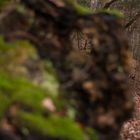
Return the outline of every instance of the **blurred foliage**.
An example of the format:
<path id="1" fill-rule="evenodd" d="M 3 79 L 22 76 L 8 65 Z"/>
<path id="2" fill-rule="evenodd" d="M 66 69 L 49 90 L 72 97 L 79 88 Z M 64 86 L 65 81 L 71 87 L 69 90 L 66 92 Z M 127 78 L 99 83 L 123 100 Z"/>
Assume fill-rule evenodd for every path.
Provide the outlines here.
<path id="1" fill-rule="evenodd" d="M 20 113 L 19 116 L 19 120 L 18 120 L 22 127 L 26 127 L 32 129 L 34 129 L 35 132 L 38 132 L 44 135 L 47 135 L 56 138 L 61 138 L 61 140 L 84 140 L 84 135 L 77 124 L 75 124 L 75 122 L 68 118 L 64 117 L 60 117 L 56 115 L 54 116 L 50 116 L 46 119 L 43 117 L 39 115 L 35 114 Z"/>
<path id="2" fill-rule="evenodd" d="M 97 139 L 95 131 L 90 128 L 81 127 L 83 125 L 75 121 L 75 113 L 80 113 L 73 108 L 68 106 L 68 101 L 67 101 L 60 97 L 59 84 L 58 78 L 55 71 L 52 62 L 48 60 L 41 60 L 33 46 L 28 42 L 24 40 L 17 41 L 12 43 L 6 43 L 2 37 L 0 37 L 0 101 L 2 102 L 0 106 L 0 114 L 1 128 L 5 129 L 3 122 L 6 118 L 8 125 L 17 129 L 24 135 L 29 135 L 33 132 L 50 139 L 51 138 L 62 140 L 95 140 Z M 76 3 L 76 1 L 66 0 L 68 1 L 54 1 L 50 0 L 50 3 L 58 8 L 54 10 L 50 5 L 47 7 L 43 6 L 40 13 L 49 16 L 45 13 L 47 8 L 50 13 L 49 17 L 54 16 L 53 18 L 57 18 L 56 23 L 52 25 L 52 20 L 48 20 L 47 24 L 44 24 L 43 17 L 41 19 L 39 16 L 34 16 L 34 10 L 38 5 L 34 5 L 34 1 L 24 1 L 30 8 L 31 7 L 30 12 L 25 8 L 21 5 L 17 7 L 17 11 L 25 15 L 29 12 L 32 17 L 30 23 L 33 27 L 33 33 L 37 32 L 37 37 L 38 35 L 42 42 L 47 38 L 46 36 L 51 34 L 55 32 L 55 24 L 59 23 L 61 28 L 61 22 L 59 21 L 62 13 L 62 19 L 65 14 L 64 12 L 70 8 L 73 10 L 69 13 L 74 15 L 68 15 L 72 18 L 66 17 L 67 20 L 73 20 L 73 18 L 81 16 L 81 29 L 87 33 L 85 34 L 91 34 L 96 31 L 91 26 L 92 32 L 87 31 L 88 27 L 93 22 L 86 23 L 84 17 L 87 14 L 91 14 L 91 10 L 88 8 L 90 5 L 90 1 L 84 1 L 86 0 L 79 1 L 82 5 L 86 4 L 86 8 L 81 6 Z M 110 32 L 112 38 L 112 28 L 116 26 L 112 21 L 111 29 L 105 22 L 104 24 L 104 19 L 100 19 L 97 14 L 95 25 L 98 31 L 99 26 L 101 31 L 106 33 L 107 28 Z M 111 10 L 104 10 L 100 12 L 103 13 L 105 18 L 111 18 L 105 15 L 114 15 L 112 16 L 122 17 L 121 13 Z M 62 45 L 59 37 L 51 35 L 46 44 L 52 44 L 57 46 L 57 43 Z M 101 45 L 106 45 L 111 50 L 109 47 L 116 47 L 112 42 L 116 42 L 106 34 L 105 43 L 103 41 Z M 89 111 L 96 112 L 91 105 L 91 110 L 87 110 L 85 109 L 81 111 L 81 114 Z M 0 7 L 3 7 L 8 1 L 0 1 Z M 64 22 L 64 30 L 71 25 L 71 22 L 68 24 Z M 52 101 L 53 105 L 50 103 L 44 106 L 44 100 L 46 104 L 48 99 Z M 88 69 L 88 75 L 91 71 L 92 62 Z M 38 20 L 38 17 L 42 20 L 36 23 L 33 19 Z M 81 71 L 81 67 L 77 66 L 77 70 L 80 70 L 76 74 Z M 104 59 L 103 55 L 99 52 L 98 52 L 101 56 L 101 60 Z M 24 30 L 29 30 L 29 25 L 22 25 L 28 27 Z M 116 53 L 116 48 L 115 48 L 113 53 L 118 56 Z M 59 8 L 63 12 L 57 13 Z M 85 108 L 88 103 L 83 102 Z M 88 58 L 83 61 L 90 62 Z M 62 73 L 64 75 L 61 79 L 65 78 L 66 74 Z M 69 5 L 65 10 L 65 4 Z M 53 106 L 55 109 L 51 110 L 49 109 Z M 105 54 L 110 52 L 104 50 Z M 91 115 L 91 119 L 94 119 L 92 113 Z M 98 44 L 98 40 L 93 43 Z M 65 68 L 61 71 L 65 73 Z M 118 53 L 125 51 L 119 50 Z M 116 96 L 117 100 L 121 97 Z M 43 29 L 40 23 L 43 23 Z M 75 66 L 75 62 L 71 67 Z M 83 71 L 84 75 L 87 71 Z M 84 88 L 80 84 L 80 88 Z M 94 76 L 89 75 L 89 78 Z M 110 86 L 107 85 L 109 89 L 110 91 Z M 114 30 L 113 35 L 116 33 Z M 90 95 L 88 100 L 91 99 Z M 50 30 L 44 30 L 48 28 Z M 40 34 L 41 30 L 43 34 Z M 80 64 L 79 60 L 76 60 Z M 112 62 L 114 67 L 114 62 L 110 61 Z M 90 82 L 89 84 L 95 84 Z M 51 52 L 48 51 L 46 54 Z M 85 91 L 90 93 L 90 91 Z M 85 101 L 85 98 L 82 100 Z M 31 4 L 33 6 L 29 6 Z M 80 77 L 82 77 L 79 73 Z M 45 21 L 46 23 L 46 16 Z"/>
<path id="3" fill-rule="evenodd" d="M 77 0 L 78 3 L 84 6 L 89 7 L 90 7 L 91 0 Z"/>
<path id="4" fill-rule="evenodd" d="M 6 6 L 11 4 L 11 3 L 15 1 L 16 0 L 0 0 L 0 9 L 1 9 Z"/>
<path id="5" fill-rule="evenodd" d="M 38 112 L 39 111 L 43 111 L 43 109 L 41 104 L 42 100 L 48 95 L 42 89 L 32 84 L 28 81 L 22 78 L 18 78 L 11 76 L 7 73 L 1 73 L 0 76 L 0 89 L 1 95 L 5 96 L 10 104 L 14 103 L 18 103 L 26 107 L 26 106 L 31 109 Z"/>
<path id="6" fill-rule="evenodd" d="M 0 0 L 0 6 L 2 6 L 8 2 L 10 1 L 6 0 Z"/>
<path id="7" fill-rule="evenodd" d="M 29 42 L 23 41 L 19 41 L 11 43 L 6 43 L 1 35 L 0 40 L 0 66 L 1 64 L 0 71 L 0 103 L 1 101 L 0 110 L 0 121 L 8 117 L 6 111 L 12 119 L 11 125 L 15 127 L 18 127 L 21 132 L 25 135 L 30 134 L 30 131 L 38 134 L 41 136 L 53 138 L 58 138 L 62 140 L 84 140 L 85 135 L 86 135 L 77 123 L 76 124 L 72 118 L 68 116 L 59 115 L 59 112 L 63 111 L 63 106 L 64 100 L 59 100 L 58 93 L 59 93 L 58 88 L 58 83 L 55 72 L 52 65 L 49 61 L 44 62 L 40 61 L 35 50 Z M 28 62 L 28 60 L 33 68 L 36 63 L 30 63 L 33 61 L 39 61 L 38 66 L 39 65 L 37 70 L 42 74 L 44 79 L 42 83 L 37 82 L 35 83 L 33 79 L 28 77 L 29 73 L 30 74 L 34 72 L 26 67 L 25 62 Z M 43 101 L 48 98 L 51 98 L 56 108 L 56 112 L 51 112 L 43 106 Z M 15 109 L 15 111 L 12 111 L 13 106 Z M 0 127 L 3 127 L 2 122 Z"/>
<path id="8" fill-rule="evenodd" d="M 35 86 L 28 81 L 24 79 L 20 78 L 11 77 L 7 74 L 1 73 L 0 76 L 0 100 L 2 100 L 1 106 L 0 117 L 3 118 L 7 109 L 14 103 L 18 104 L 18 107 L 20 104 L 20 108 L 21 109 L 17 108 L 16 117 L 15 119 L 16 123 L 14 124 L 21 128 L 24 127 L 28 128 L 30 132 L 30 130 L 35 131 L 40 134 L 45 135 L 47 135 L 53 137 L 71 140 L 81 140 L 84 138 L 82 132 L 78 126 L 70 119 L 57 116 L 53 117 L 46 117 L 41 114 L 46 111 L 44 107 L 43 109 L 42 102 L 47 96 L 47 93 L 42 89 L 39 87 Z M 75 133 L 75 135 L 71 135 L 71 134 Z"/>

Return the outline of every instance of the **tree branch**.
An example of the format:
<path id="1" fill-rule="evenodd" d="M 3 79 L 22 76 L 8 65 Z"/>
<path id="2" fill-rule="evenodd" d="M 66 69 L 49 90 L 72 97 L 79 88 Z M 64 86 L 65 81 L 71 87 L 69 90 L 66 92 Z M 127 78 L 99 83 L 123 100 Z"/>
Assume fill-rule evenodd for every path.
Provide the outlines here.
<path id="1" fill-rule="evenodd" d="M 131 20 L 126 23 L 124 27 L 127 28 L 129 28 L 139 17 L 140 19 L 140 12 L 138 12 Z"/>
<path id="2" fill-rule="evenodd" d="M 108 8 L 114 3 L 118 1 L 119 0 L 112 0 L 110 1 L 105 3 L 104 8 Z"/>

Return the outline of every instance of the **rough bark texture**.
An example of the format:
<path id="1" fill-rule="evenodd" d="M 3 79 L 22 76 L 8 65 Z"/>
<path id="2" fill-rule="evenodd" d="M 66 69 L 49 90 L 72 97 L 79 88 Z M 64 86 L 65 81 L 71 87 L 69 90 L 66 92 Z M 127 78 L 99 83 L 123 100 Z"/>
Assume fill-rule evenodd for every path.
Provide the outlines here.
<path id="1" fill-rule="evenodd" d="M 138 0 L 136 5 L 132 4 L 124 5 L 120 2 L 114 3 L 112 6 L 121 10 L 125 15 L 125 22 L 124 22 L 127 26 L 126 31 L 129 41 L 131 49 L 131 51 L 133 59 L 131 66 L 131 70 L 129 78 L 129 91 L 133 96 L 133 98 L 135 106 L 134 114 L 132 119 L 124 124 L 122 131 L 122 136 L 124 140 L 128 140 L 131 139 L 136 140 L 140 139 L 140 117 L 140 95 L 140 46 L 140 24 L 139 26 L 140 20 L 140 9 L 139 11 L 140 5 L 140 1 L 139 3 Z"/>

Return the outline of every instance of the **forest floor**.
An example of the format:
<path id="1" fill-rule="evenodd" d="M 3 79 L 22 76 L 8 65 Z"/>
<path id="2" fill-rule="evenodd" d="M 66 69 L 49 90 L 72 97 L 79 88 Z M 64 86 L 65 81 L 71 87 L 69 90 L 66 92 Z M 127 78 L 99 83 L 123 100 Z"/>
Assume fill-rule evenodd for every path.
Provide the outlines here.
<path id="1" fill-rule="evenodd" d="M 132 66 L 131 71 L 129 82 L 130 87 L 129 92 L 131 92 L 131 93 L 134 97 L 135 108 L 134 113 L 134 117 L 138 119 L 140 119 L 140 61 L 138 61 L 134 59 L 133 60 L 131 66 Z"/>
<path id="2" fill-rule="evenodd" d="M 132 118 L 127 122 L 124 124 L 122 133 L 123 137 L 124 140 L 140 140 L 140 61 L 133 59 L 132 62 L 131 67 L 132 65 L 131 70 L 129 78 L 129 87 L 128 92 L 131 92 L 132 96 L 133 94 L 134 104 L 134 109 L 133 118 Z"/>

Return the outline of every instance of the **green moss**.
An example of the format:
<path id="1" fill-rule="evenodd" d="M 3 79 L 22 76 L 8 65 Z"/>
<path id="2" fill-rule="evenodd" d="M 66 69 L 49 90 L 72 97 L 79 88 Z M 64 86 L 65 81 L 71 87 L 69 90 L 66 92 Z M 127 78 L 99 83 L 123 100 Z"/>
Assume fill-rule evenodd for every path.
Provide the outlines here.
<path id="1" fill-rule="evenodd" d="M 31 44 L 26 41 L 22 41 L 20 40 L 14 43 L 6 43 L 1 35 L 0 40 L 0 65 L 3 67 L 0 67 L 0 89 L 1 93 L 5 94 L 10 97 L 13 102 L 19 102 L 22 106 L 26 106 L 31 109 L 38 111 L 41 111 L 45 109 L 43 108 L 42 107 L 42 101 L 46 96 L 50 96 L 60 108 L 61 104 L 60 102 L 60 105 L 57 101 L 58 93 L 58 89 L 59 85 L 56 76 L 55 72 L 52 65 L 49 61 L 45 62 L 41 62 L 37 65 L 39 70 L 38 70 L 43 77 L 42 82 L 38 86 L 33 84 L 31 80 L 29 82 L 27 73 L 27 77 L 24 73 L 24 71 L 19 73 L 18 72 L 23 70 L 25 69 L 26 71 L 26 67 L 23 64 L 27 61 L 31 61 L 36 62 L 36 60 L 38 60 L 36 51 L 35 50 Z M 32 64 L 30 65 L 34 65 L 34 63 Z"/>
<path id="2" fill-rule="evenodd" d="M 1 70 L 9 72 L 16 75 L 20 75 L 24 76 L 28 74 L 28 70 L 24 65 L 25 63 L 30 61 L 33 62 L 37 60 L 38 58 L 36 51 L 31 44 L 25 41 L 18 41 L 14 43 L 6 43 L 3 38 L 3 37 L 0 36 L 0 65 L 3 67 L 0 67 L 0 72 Z"/>
<path id="3" fill-rule="evenodd" d="M 34 110 L 35 111 L 41 111 L 43 110 L 42 103 L 43 100 L 47 95 L 46 91 L 37 86 L 33 85 L 32 83 L 25 79 L 12 76 L 6 73 L 1 73 L 0 76 L 0 90 L 1 94 L 3 94 L 7 95 L 7 98 L 10 97 L 10 99 L 12 102 L 16 102 L 24 106 Z"/>
<path id="4" fill-rule="evenodd" d="M 66 3 L 72 7 L 74 8 L 72 9 L 78 13 L 78 14 L 83 15 L 91 14 L 92 12 L 89 8 L 85 7 L 84 7 L 80 5 L 74 0 L 66 0 Z"/>
<path id="5" fill-rule="evenodd" d="M 58 80 L 52 64 L 48 61 L 44 62 L 38 62 L 41 63 L 41 72 L 43 75 L 43 83 L 36 85 L 24 75 L 17 73 L 17 66 L 21 67 L 21 68 L 25 68 L 25 66 L 22 67 L 20 66 L 29 59 L 25 59 L 29 57 L 31 58 L 28 60 L 35 59 L 37 56 L 35 50 L 31 44 L 27 42 L 20 41 L 13 43 L 6 43 L 2 37 L 0 37 L 0 65 L 3 67 L 0 67 L 0 104 L 1 102 L 0 109 L 0 120 L 5 117 L 5 114 L 12 103 L 17 103 L 20 105 L 17 111 L 17 116 L 14 118 L 22 132 L 27 133 L 26 130 L 33 131 L 41 135 L 48 136 L 55 138 L 59 138 L 62 140 L 84 140 L 84 133 L 73 119 L 70 119 L 69 115 L 64 117 L 56 115 L 58 111 L 63 111 L 63 106 L 67 104 L 63 99 L 59 100 L 59 82 Z M 46 109 L 42 105 L 42 101 L 47 97 L 51 98 L 54 102 L 57 110 L 55 113 L 49 112 L 48 111 L 49 117 L 45 117 Z"/>
<path id="6" fill-rule="evenodd" d="M 7 5 L 8 3 L 12 1 L 13 0 L 0 0 L 0 8 L 3 6 Z"/>
<path id="7" fill-rule="evenodd" d="M 13 47 L 13 44 L 12 43 L 8 43 L 6 44 L 3 37 L 0 35 L 0 51 L 4 50 L 3 51 L 9 50 L 8 49 Z"/>
<path id="8" fill-rule="evenodd" d="M 42 103 L 43 99 L 48 95 L 45 93 L 46 92 L 37 87 L 30 85 L 27 86 L 27 84 L 25 88 L 21 87 L 20 87 L 18 92 L 17 90 L 17 93 L 13 96 L 12 100 L 15 102 L 17 102 L 26 108 L 26 107 L 34 111 L 38 112 L 42 111 L 41 112 L 45 109 L 42 107 Z"/>
<path id="9" fill-rule="evenodd" d="M 4 55 L 6 59 L 6 55 L 8 58 L 14 58 L 14 57 L 22 54 L 23 56 L 25 51 L 26 52 L 25 56 L 28 56 L 32 58 L 36 58 L 37 56 L 36 50 L 35 50 L 31 44 L 27 41 L 25 41 L 19 40 L 13 43 L 9 43 L 5 42 L 3 37 L 1 35 L 0 38 L 0 52 L 3 57 Z M 1 55 L 0 57 L 1 59 Z"/>
<path id="10" fill-rule="evenodd" d="M 7 98 L 6 95 L 4 95 L 0 93 L 0 120 L 4 117 L 5 113 L 8 108 L 10 104 L 10 99 Z"/>
<path id="11" fill-rule="evenodd" d="M 114 16 L 120 18 L 124 18 L 124 14 L 118 10 L 114 9 L 109 9 L 111 8 L 105 9 L 99 9 L 93 12 L 94 11 L 89 8 L 82 6 L 79 4 L 74 0 L 66 0 L 66 3 L 72 7 L 74 11 L 75 11 L 79 14 L 81 15 L 85 15 L 99 13 L 106 13 Z"/>
<path id="12" fill-rule="evenodd" d="M 113 9 L 107 8 L 109 9 L 100 9 L 95 11 L 95 13 L 103 13 L 111 15 L 117 18 L 124 18 L 124 14 L 118 10 L 114 9 Z"/>
<path id="13" fill-rule="evenodd" d="M 20 109 L 16 119 L 18 121 L 17 124 L 21 127 L 19 128 L 24 128 L 24 127 L 29 129 L 35 131 L 40 134 L 45 135 L 56 138 L 61 138 L 64 140 L 80 140 L 84 139 L 84 136 L 77 124 L 70 119 L 66 117 L 60 117 L 56 115 L 54 116 L 51 115 L 50 117 L 46 118 L 42 115 L 45 110 L 43 109 L 42 105 L 42 101 L 47 95 L 47 94 L 43 89 L 39 87 L 34 85 L 27 80 L 22 78 L 12 76 L 6 73 L 1 73 L 0 76 L 0 102 L 2 103 L 0 107 L 0 118 L 2 118 L 11 103 L 15 102 L 23 106 Z M 24 110 L 27 112 L 21 112 L 25 109 L 30 109 L 28 110 Z"/>
<path id="14" fill-rule="evenodd" d="M 41 135 L 46 135 L 55 138 L 60 138 L 64 140 L 84 140 L 84 136 L 79 126 L 76 124 L 71 120 L 65 117 L 59 117 L 55 115 L 56 116 L 51 116 L 47 118 L 45 118 L 39 115 L 35 114 L 20 113 L 18 117 L 18 125 L 19 123 L 21 127 L 25 127 L 31 130 L 43 134 Z"/>
<path id="15" fill-rule="evenodd" d="M 86 128 L 86 132 L 88 136 L 90 139 L 91 140 L 97 140 L 98 139 L 97 135 L 93 129 L 91 128 Z"/>
<path id="16" fill-rule="evenodd" d="M 41 86 L 49 91 L 50 94 L 51 92 L 51 96 L 56 96 L 54 97 L 58 96 L 59 92 L 58 93 L 59 85 L 59 81 L 58 81 L 56 73 L 51 62 L 49 61 L 45 61 L 44 64 L 44 75 L 43 76 L 45 80 L 44 81 Z"/>

